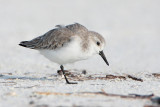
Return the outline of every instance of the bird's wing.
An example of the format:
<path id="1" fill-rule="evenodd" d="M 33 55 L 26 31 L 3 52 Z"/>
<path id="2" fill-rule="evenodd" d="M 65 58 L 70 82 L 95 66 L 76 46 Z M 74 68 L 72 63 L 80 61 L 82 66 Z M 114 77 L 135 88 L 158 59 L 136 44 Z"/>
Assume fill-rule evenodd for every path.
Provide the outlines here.
<path id="1" fill-rule="evenodd" d="M 55 29 L 49 31 L 43 35 L 36 38 L 30 41 L 24 41 L 19 44 L 20 45 L 28 48 L 35 49 L 56 49 L 61 47 L 70 41 L 72 36 L 74 36 L 74 34 L 70 29 L 63 27 Z"/>

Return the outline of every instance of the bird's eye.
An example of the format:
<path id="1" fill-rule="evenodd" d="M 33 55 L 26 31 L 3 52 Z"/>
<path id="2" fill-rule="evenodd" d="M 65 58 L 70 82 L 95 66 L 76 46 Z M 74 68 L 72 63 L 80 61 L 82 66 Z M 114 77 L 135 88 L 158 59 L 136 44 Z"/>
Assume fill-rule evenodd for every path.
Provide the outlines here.
<path id="1" fill-rule="evenodd" d="M 100 42 L 97 42 L 98 47 L 100 44 Z"/>

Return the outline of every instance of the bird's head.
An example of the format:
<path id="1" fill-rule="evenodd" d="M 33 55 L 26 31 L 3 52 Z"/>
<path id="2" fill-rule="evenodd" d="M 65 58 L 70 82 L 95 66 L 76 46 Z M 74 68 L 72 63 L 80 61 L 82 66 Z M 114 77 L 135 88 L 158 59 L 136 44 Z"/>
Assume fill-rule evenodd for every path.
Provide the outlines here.
<path id="1" fill-rule="evenodd" d="M 106 45 L 105 40 L 101 35 L 96 32 L 90 31 L 90 36 L 92 39 L 93 50 L 94 49 L 93 51 L 95 51 L 93 52 L 100 55 L 106 63 L 109 67 L 109 64 L 106 58 L 104 52 L 103 54 L 103 50 L 105 46 Z"/>

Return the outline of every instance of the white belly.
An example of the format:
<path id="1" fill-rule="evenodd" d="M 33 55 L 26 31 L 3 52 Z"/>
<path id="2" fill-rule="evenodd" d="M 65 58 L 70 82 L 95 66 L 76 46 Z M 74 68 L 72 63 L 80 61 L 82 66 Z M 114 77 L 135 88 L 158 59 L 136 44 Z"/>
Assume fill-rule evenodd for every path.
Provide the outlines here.
<path id="1" fill-rule="evenodd" d="M 72 63 L 77 61 L 86 59 L 91 56 L 92 55 L 90 55 L 85 52 L 83 52 L 81 47 L 80 42 L 79 40 L 75 40 L 73 41 L 67 45 L 58 49 L 54 50 L 39 50 L 42 55 L 43 55 L 50 60 L 61 65 L 61 64 Z"/>

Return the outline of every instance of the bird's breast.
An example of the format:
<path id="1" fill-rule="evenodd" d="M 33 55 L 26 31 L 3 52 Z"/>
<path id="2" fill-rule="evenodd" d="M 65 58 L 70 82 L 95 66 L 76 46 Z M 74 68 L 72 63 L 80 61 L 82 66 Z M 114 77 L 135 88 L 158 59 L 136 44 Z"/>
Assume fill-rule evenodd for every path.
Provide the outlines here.
<path id="1" fill-rule="evenodd" d="M 86 52 L 83 51 L 81 45 L 81 41 L 79 39 L 75 39 L 66 45 L 58 49 L 52 50 L 39 50 L 41 54 L 45 56 L 48 59 L 54 62 L 59 64 L 63 64 L 72 63 L 77 61 L 86 59 L 91 56 L 91 55 Z"/>

